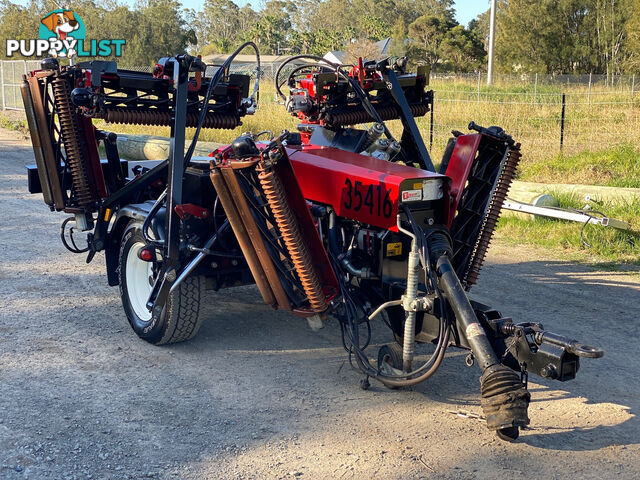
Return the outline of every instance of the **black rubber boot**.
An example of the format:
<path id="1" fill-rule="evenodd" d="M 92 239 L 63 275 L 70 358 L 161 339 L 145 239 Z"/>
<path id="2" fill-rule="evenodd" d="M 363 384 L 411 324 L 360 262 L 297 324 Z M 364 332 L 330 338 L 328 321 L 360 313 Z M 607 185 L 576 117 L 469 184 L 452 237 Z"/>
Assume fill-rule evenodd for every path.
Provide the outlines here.
<path id="1" fill-rule="evenodd" d="M 530 400 L 530 395 L 517 373 L 503 365 L 499 364 L 487 369 L 480 379 L 482 396 L 481 403 L 486 420 L 488 429 L 496 430 L 497 435 L 504 440 L 513 441 L 519 436 L 519 427 L 528 425 L 530 421 L 527 414 L 528 407 Z"/>

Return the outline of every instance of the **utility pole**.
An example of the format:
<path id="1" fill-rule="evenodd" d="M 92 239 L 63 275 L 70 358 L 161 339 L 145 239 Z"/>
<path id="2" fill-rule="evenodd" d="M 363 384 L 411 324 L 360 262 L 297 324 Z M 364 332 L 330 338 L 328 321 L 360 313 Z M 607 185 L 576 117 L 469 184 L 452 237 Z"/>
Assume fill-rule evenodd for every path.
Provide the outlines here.
<path id="1" fill-rule="evenodd" d="M 488 60 L 487 85 L 491 85 L 492 83 L 493 66 L 494 52 L 495 30 L 496 4 L 496 0 L 491 0 L 490 15 L 490 28 L 489 39 Z"/>

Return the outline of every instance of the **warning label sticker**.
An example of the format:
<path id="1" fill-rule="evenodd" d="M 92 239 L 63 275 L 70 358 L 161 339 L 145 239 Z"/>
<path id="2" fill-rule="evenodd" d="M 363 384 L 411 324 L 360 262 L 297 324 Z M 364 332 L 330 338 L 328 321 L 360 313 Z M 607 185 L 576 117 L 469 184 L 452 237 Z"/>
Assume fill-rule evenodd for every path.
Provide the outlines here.
<path id="1" fill-rule="evenodd" d="M 397 256 L 402 254 L 402 243 L 400 242 L 395 242 L 387 244 L 386 251 L 386 256 L 388 257 L 393 256 Z"/>
<path id="2" fill-rule="evenodd" d="M 422 199 L 422 189 L 415 189 L 411 190 L 407 190 L 402 192 L 402 202 L 421 201 Z"/>

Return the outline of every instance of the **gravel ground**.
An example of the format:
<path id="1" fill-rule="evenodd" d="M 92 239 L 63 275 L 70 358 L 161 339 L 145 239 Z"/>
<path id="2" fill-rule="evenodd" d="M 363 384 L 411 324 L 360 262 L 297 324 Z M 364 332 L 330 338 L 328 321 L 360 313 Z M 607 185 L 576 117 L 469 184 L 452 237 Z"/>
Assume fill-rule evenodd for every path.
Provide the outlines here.
<path id="1" fill-rule="evenodd" d="M 474 296 L 520 321 L 542 321 L 547 328 L 605 348 L 604 359 L 584 361 L 577 380 L 563 384 L 536 380 L 530 383 L 532 424 L 513 445 L 498 440 L 480 420 L 460 417 L 448 411 L 480 413 L 478 368 L 466 368 L 462 352 L 451 350 L 437 374 L 426 383 L 409 390 L 391 391 L 375 383 L 369 391 L 359 389 L 360 375 L 346 365 L 335 322 L 315 334 L 300 319 L 264 306 L 254 286 L 210 294 L 206 304 L 207 320 L 195 340 L 171 347 L 154 347 L 138 339 L 127 324 L 116 288 L 107 287 L 103 256 L 98 255 L 91 265 L 63 249 L 58 237 L 62 215 L 50 213 L 39 196 L 27 194 L 24 164 L 33 162 L 31 146 L 16 133 L 0 130 L 0 299 L 0 479 L 252 478 L 355 479 L 610 478 L 640 478 L 640 426 L 636 415 L 640 406 L 638 339 L 640 277 L 637 271 L 604 272 L 555 259 L 542 251 L 498 245 L 492 249 Z M 383 343 L 390 335 L 376 328 L 376 341 Z"/>

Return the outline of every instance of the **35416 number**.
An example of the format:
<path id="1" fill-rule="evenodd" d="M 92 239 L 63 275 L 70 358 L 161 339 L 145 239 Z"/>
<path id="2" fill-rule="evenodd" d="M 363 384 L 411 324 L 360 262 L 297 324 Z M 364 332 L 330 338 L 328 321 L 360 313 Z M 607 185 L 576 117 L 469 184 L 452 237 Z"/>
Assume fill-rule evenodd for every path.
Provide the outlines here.
<path id="1" fill-rule="evenodd" d="M 370 215 L 381 215 L 387 218 L 391 217 L 392 211 L 392 203 L 390 198 L 391 190 L 387 190 L 381 185 L 364 185 L 359 181 L 352 182 L 348 177 L 345 181 L 346 190 L 343 203 L 344 208 L 358 212 L 362 209 L 368 210 Z"/>

